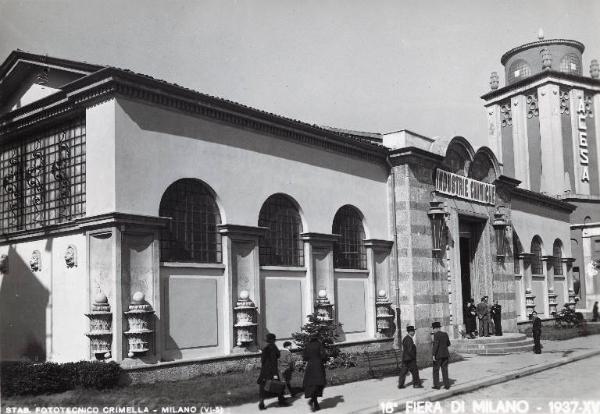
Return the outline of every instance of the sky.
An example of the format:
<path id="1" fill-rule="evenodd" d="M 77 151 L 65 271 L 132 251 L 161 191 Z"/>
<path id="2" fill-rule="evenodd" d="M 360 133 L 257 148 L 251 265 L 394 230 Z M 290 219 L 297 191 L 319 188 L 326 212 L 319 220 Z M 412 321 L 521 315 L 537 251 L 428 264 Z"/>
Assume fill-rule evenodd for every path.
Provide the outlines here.
<path id="1" fill-rule="evenodd" d="M 221 0 L 217 1 L 91 0 L 0 0 L 0 61 L 16 48 L 35 53 L 130 69 L 202 92 L 309 123 L 370 132 L 388 132 L 407 129 L 432 137 L 462 135 L 477 146 L 487 144 L 486 116 L 480 96 L 489 90 L 489 76 L 492 71 L 499 72 L 504 85 L 501 55 L 513 47 L 536 40 L 539 28 L 543 28 L 546 39 L 563 38 L 581 41 L 586 47 L 583 64 L 585 76 L 589 76 L 589 61 L 600 56 L 600 2 L 596 0 L 457 0 L 383 1 Z"/>

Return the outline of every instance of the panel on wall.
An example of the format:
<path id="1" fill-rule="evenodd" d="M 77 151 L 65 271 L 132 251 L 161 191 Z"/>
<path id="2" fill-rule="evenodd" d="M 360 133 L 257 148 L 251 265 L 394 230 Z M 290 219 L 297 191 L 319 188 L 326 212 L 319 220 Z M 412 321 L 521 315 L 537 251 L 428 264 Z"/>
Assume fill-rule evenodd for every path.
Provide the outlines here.
<path id="1" fill-rule="evenodd" d="M 293 279 L 265 278 L 264 288 L 265 290 L 265 305 L 264 303 L 266 331 L 275 334 L 278 339 L 291 338 L 291 333 L 300 331 L 304 316 L 302 306 L 303 292 L 302 281 L 298 279 Z"/>
<path id="2" fill-rule="evenodd" d="M 545 303 L 546 299 L 545 289 L 544 284 L 545 286 L 544 280 L 537 280 L 533 279 L 532 282 L 532 292 L 535 296 L 535 310 L 540 314 L 546 314 Z"/>
<path id="3" fill-rule="evenodd" d="M 128 294 L 128 300 L 137 291 L 144 293 L 147 301 L 153 305 L 153 244 L 154 238 L 153 234 L 134 234 L 124 233 L 122 242 L 124 254 L 122 258 L 123 278 L 125 283 L 129 282 L 130 286 Z"/>
<path id="4" fill-rule="evenodd" d="M 166 346 L 167 350 L 218 346 L 218 315 L 217 300 L 218 288 L 216 279 L 188 276 L 171 275 L 168 279 L 167 288 L 167 315 Z"/>
<path id="5" fill-rule="evenodd" d="M 554 291 L 557 295 L 556 300 L 557 306 L 557 310 L 558 310 L 562 309 L 566 301 L 565 294 L 565 284 L 564 280 L 560 280 L 556 279 L 554 281 Z"/>
<path id="6" fill-rule="evenodd" d="M 365 279 L 337 279 L 337 313 L 339 322 L 342 323 L 342 330 L 346 333 L 366 332 L 366 292 Z"/>

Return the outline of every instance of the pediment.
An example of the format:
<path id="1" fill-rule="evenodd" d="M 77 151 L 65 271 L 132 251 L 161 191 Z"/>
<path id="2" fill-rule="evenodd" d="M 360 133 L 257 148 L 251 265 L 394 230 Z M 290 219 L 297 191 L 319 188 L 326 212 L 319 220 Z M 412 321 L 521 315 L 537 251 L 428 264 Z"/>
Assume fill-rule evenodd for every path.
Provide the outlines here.
<path id="1" fill-rule="evenodd" d="M 102 68 L 101 66 L 52 58 L 45 56 L 31 54 L 15 50 L 0 67 L 0 114 L 4 114 L 23 107 L 60 91 L 66 85 L 89 74 Z"/>

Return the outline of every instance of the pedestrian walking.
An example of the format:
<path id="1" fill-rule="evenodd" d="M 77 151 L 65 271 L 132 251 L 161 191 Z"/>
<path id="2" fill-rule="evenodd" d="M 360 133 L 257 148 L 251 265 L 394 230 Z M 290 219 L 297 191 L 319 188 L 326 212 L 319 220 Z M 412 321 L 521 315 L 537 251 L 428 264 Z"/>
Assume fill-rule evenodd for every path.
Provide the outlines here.
<path id="1" fill-rule="evenodd" d="M 501 336 L 503 335 L 502 331 L 501 318 L 501 305 L 498 304 L 498 299 L 494 300 L 494 304 L 491 309 L 491 313 L 495 328 L 495 335 L 497 336 Z"/>
<path id="2" fill-rule="evenodd" d="M 320 408 L 317 398 L 323 396 L 323 390 L 326 384 L 325 369 L 325 362 L 327 359 L 327 354 L 324 346 L 317 336 L 312 336 L 309 343 L 306 346 L 303 353 L 303 359 L 307 362 L 303 382 L 303 386 L 305 394 L 305 398 L 310 398 L 309 403 L 313 412 L 319 410 Z"/>
<path id="3" fill-rule="evenodd" d="M 596 301 L 593 306 L 592 313 L 592 321 L 595 322 L 599 321 L 600 319 L 600 317 L 598 307 L 598 301 Z"/>
<path id="4" fill-rule="evenodd" d="M 282 373 L 283 378 L 292 398 L 294 395 L 291 385 L 291 380 L 295 365 L 292 355 L 291 350 L 292 344 L 290 341 L 286 341 L 282 344 L 284 349 L 280 351 L 281 355 L 279 361 L 280 365 L 280 369 Z"/>
<path id="5" fill-rule="evenodd" d="M 489 337 L 489 308 L 487 302 L 487 296 L 481 297 L 481 302 L 477 304 L 476 309 L 477 315 L 479 322 L 479 337 Z"/>
<path id="6" fill-rule="evenodd" d="M 419 375 L 417 364 L 417 349 L 414 340 L 415 330 L 414 326 L 407 326 L 407 333 L 402 342 L 403 349 L 402 352 L 402 366 L 399 375 L 398 388 L 400 389 L 405 388 L 404 383 L 408 372 L 411 372 L 413 387 L 416 388 L 423 388 Z"/>
<path id="7" fill-rule="evenodd" d="M 257 382 L 259 386 L 259 410 L 265 410 L 266 408 L 264 401 L 268 394 L 269 390 L 265 389 L 265 385 L 269 382 L 274 380 L 279 381 L 280 377 L 278 369 L 278 360 L 280 356 L 280 352 L 275 344 L 276 336 L 271 333 L 266 335 L 267 345 L 262 349 L 261 358 L 261 370 Z M 279 406 L 289 406 L 284 397 L 283 388 L 280 393 L 277 394 Z"/>
<path id="8" fill-rule="evenodd" d="M 542 348 L 540 340 L 541 338 L 542 324 L 541 319 L 537 316 L 537 312 L 534 310 L 532 313 L 532 329 L 534 344 L 534 353 L 541 354 L 541 348 Z"/>
<path id="9" fill-rule="evenodd" d="M 449 389 L 450 385 L 448 373 L 448 368 L 449 352 L 448 348 L 451 344 L 447 333 L 440 330 L 441 326 L 440 322 L 432 322 L 433 334 L 433 344 L 432 348 L 433 362 L 433 389 L 440 389 L 439 372 L 441 367 L 444 386 L 445 389 Z"/>
<path id="10" fill-rule="evenodd" d="M 464 312 L 465 322 L 465 326 L 466 334 L 469 338 L 474 339 L 477 331 L 477 326 L 476 317 L 477 319 L 476 307 L 474 303 L 474 299 L 471 298 L 466 304 Z"/>

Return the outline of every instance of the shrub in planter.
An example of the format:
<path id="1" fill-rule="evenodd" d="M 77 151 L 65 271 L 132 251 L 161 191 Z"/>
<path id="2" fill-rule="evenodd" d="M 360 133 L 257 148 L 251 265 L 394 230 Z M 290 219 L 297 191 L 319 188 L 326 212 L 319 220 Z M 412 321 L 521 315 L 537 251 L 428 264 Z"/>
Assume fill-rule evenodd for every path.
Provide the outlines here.
<path id="1" fill-rule="evenodd" d="M 14 395 L 32 395 L 63 392 L 77 387 L 102 389 L 117 386 L 122 371 L 119 365 L 113 362 L 107 363 L 99 362 L 79 361 L 81 362 L 59 364 L 51 362 L 40 363 L 20 362 L 1 362 L 0 371 L 3 395 L 9 396 Z"/>

